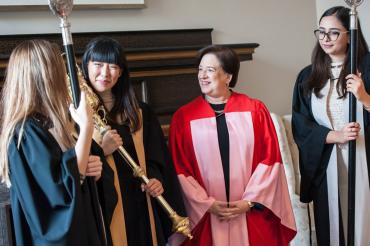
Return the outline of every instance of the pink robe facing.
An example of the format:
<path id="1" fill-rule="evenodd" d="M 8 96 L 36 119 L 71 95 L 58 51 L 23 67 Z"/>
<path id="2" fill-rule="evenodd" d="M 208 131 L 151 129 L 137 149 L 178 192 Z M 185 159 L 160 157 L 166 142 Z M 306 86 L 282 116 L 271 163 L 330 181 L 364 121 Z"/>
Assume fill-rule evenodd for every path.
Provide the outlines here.
<path id="1" fill-rule="evenodd" d="M 173 237 L 171 245 L 196 245 L 233 246 L 260 245 L 286 245 L 292 240 L 296 233 L 295 223 L 275 130 L 269 113 L 264 104 L 245 95 L 233 92 L 225 107 L 225 118 L 229 134 L 230 152 L 230 201 L 244 200 L 259 203 L 265 207 L 262 211 L 254 209 L 227 222 L 222 222 L 214 215 L 209 213 L 208 210 L 215 200 L 227 202 L 223 170 L 218 141 L 216 119 L 214 111 L 206 101 L 201 96 L 178 110 L 173 117 L 170 129 L 169 142 L 171 152 L 183 193 L 186 209 L 190 219 L 194 239 L 183 241 L 183 238 Z"/>

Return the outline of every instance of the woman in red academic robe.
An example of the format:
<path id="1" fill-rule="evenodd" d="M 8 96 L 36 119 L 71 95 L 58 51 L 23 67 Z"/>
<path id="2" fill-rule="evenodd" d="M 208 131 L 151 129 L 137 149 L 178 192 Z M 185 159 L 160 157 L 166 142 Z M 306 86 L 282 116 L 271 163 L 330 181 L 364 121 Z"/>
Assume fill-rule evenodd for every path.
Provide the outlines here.
<path id="1" fill-rule="evenodd" d="M 178 110 L 173 117 L 170 129 L 169 142 L 170 148 L 183 193 L 186 209 L 190 219 L 194 238 L 186 241 L 180 238 L 172 238 L 172 245 L 234 245 L 287 245 L 297 233 L 276 134 L 269 112 L 262 102 L 232 91 L 229 87 L 234 87 L 236 83 L 240 64 L 238 57 L 231 49 L 220 46 L 209 46 L 199 51 L 199 68 L 198 77 L 202 95 Z"/>

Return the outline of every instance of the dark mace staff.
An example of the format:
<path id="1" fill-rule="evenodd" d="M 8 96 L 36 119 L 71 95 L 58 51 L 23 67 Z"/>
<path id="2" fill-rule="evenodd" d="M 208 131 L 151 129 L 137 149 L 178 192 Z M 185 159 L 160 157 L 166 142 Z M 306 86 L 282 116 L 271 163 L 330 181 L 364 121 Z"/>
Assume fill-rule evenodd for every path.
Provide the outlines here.
<path id="1" fill-rule="evenodd" d="M 354 246 L 355 236 L 355 203 L 356 191 L 355 193 L 356 185 L 356 140 L 351 140 L 353 141 L 349 141 L 349 150 L 348 159 L 349 163 L 348 178 L 348 228 L 347 246 Z M 350 74 L 357 74 L 357 58 L 358 36 L 358 25 L 357 12 L 356 8 L 364 1 L 362 0 L 344 0 L 351 9 L 350 14 Z M 353 93 L 349 93 L 349 122 L 356 122 L 356 99 Z"/>
<path id="2" fill-rule="evenodd" d="M 68 20 L 68 17 L 72 10 L 73 6 L 73 0 L 49 0 L 49 6 L 54 15 L 58 16 L 60 19 L 60 25 L 62 32 L 63 44 L 65 51 L 69 76 L 70 85 L 74 107 L 77 108 L 80 102 L 80 88 L 77 73 L 72 37 L 70 29 L 70 24 Z M 92 204 L 97 225 L 98 234 L 100 241 L 104 246 L 107 245 L 107 241 L 106 236 L 103 218 L 98 196 L 97 187 L 95 181 L 93 177 L 87 177 L 86 179 L 91 195 Z"/>

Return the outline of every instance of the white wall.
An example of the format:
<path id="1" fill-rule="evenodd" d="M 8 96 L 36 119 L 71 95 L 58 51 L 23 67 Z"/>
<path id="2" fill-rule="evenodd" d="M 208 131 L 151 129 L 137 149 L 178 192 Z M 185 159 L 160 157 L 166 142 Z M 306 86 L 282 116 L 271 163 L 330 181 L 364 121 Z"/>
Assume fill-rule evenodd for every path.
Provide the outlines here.
<path id="1" fill-rule="evenodd" d="M 142 9 L 118 10 L 73 11 L 70 20 L 72 24 L 72 32 L 143 30 L 167 29 L 202 28 L 213 27 L 213 43 L 240 43 L 255 42 L 260 44 L 255 53 L 253 62 L 242 62 L 239 83 L 237 89 L 254 97 L 259 98 L 265 102 L 271 111 L 281 114 L 290 113 L 291 96 L 295 78 L 300 69 L 309 63 L 310 55 L 314 42 L 312 31 L 316 26 L 316 10 L 315 1 L 309 0 L 262 0 L 256 1 L 245 0 L 146 0 L 147 8 Z M 0 34 L 51 33 L 59 32 L 59 24 L 57 18 L 52 15 L 50 11 L 42 11 L 38 12 L 10 12 L 0 13 Z"/>
<path id="2" fill-rule="evenodd" d="M 370 14 L 369 16 L 370 10 L 370 1 L 368 0 L 364 0 L 363 2 L 357 9 L 361 25 L 362 30 L 364 34 L 366 40 L 369 45 L 370 43 Z M 344 6 L 348 7 L 344 0 L 316 0 L 317 18 L 318 19 L 319 19 L 325 10 L 331 8 L 329 7 L 338 6 Z"/>

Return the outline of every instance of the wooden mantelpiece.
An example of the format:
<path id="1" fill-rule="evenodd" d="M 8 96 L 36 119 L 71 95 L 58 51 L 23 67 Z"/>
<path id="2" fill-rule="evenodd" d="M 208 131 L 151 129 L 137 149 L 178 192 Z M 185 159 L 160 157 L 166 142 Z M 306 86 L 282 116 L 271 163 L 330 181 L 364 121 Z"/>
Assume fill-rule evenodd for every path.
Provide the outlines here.
<path id="1" fill-rule="evenodd" d="M 109 32 L 81 33 L 73 33 L 74 47 L 78 62 L 80 60 L 86 45 L 92 38 L 103 35 L 117 39 L 125 48 L 129 64 L 132 80 L 139 98 L 149 103 L 158 116 L 161 123 L 167 125 L 170 121 L 171 115 L 182 105 L 188 102 L 200 93 L 196 76 L 197 71 L 196 66 L 196 55 L 198 50 L 203 47 L 212 43 L 211 33 L 213 29 L 187 29 L 183 30 L 168 30 Z M 18 44 L 24 40 L 36 38 L 48 40 L 59 44 L 62 51 L 62 38 L 60 33 L 55 34 L 0 35 L 0 81 L 3 81 L 6 67 L 9 56 L 13 48 Z M 259 45 L 255 43 L 243 43 L 241 44 L 224 44 L 234 49 L 239 54 L 241 61 L 251 60 L 255 49 Z"/>

